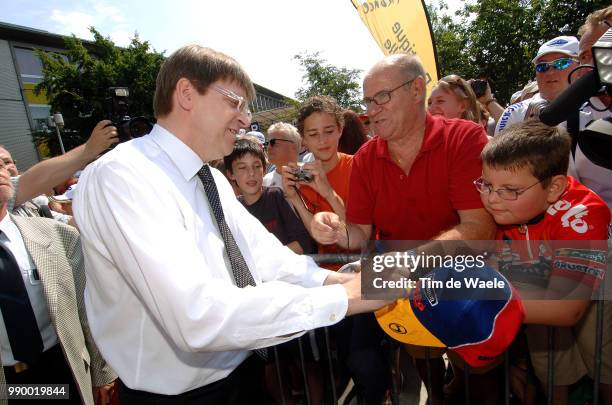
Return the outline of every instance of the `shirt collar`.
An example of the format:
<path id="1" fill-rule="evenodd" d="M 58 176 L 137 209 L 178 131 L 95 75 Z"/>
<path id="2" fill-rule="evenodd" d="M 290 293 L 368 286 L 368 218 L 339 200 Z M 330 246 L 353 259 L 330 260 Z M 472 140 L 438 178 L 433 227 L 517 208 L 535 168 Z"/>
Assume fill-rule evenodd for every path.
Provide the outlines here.
<path id="1" fill-rule="evenodd" d="M 14 234 L 19 232 L 15 225 L 11 219 L 9 214 L 7 212 L 3 219 L 0 222 L 0 231 L 8 240 L 10 242 L 14 241 L 18 235 Z"/>
<path id="2" fill-rule="evenodd" d="M 442 131 L 437 131 L 432 128 L 436 120 L 443 119 L 439 117 L 434 118 L 430 113 L 426 113 L 426 121 L 424 137 L 421 147 L 417 156 L 438 146 L 443 141 L 443 135 Z M 376 141 L 376 156 L 379 158 L 385 158 L 393 162 L 389 154 L 387 141 L 386 141 L 377 136 Z"/>
<path id="3" fill-rule="evenodd" d="M 179 170 L 186 181 L 191 180 L 202 167 L 204 163 L 201 159 L 193 150 L 174 135 L 160 125 L 156 124 L 149 135 L 154 142 L 166 153 L 169 158 Z"/>

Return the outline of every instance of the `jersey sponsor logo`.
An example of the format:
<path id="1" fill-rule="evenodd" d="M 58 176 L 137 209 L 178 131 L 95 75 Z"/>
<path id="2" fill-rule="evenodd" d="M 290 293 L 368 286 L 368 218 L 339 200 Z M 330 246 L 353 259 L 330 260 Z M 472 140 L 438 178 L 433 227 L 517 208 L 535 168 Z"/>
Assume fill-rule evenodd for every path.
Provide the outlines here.
<path id="1" fill-rule="evenodd" d="M 555 251 L 557 256 L 579 259 L 586 260 L 600 264 L 606 264 L 607 256 L 605 252 L 599 250 L 581 249 L 564 248 L 560 248 Z"/>
<path id="2" fill-rule="evenodd" d="M 571 229 L 580 234 L 586 233 L 588 229 L 588 223 L 582 218 L 589 214 L 586 206 L 582 204 L 571 206 L 571 203 L 565 200 L 559 200 L 547 209 L 547 213 L 552 216 L 553 216 L 562 211 L 566 211 L 561 218 L 562 225 L 564 228 L 571 227 Z"/>
<path id="3" fill-rule="evenodd" d="M 502 131 L 508 124 L 509 121 L 511 117 L 514 113 L 516 111 L 520 108 L 522 104 L 520 102 L 511 105 L 508 107 L 506 109 L 503 113 L 501 118 L 500 119 L 499 127 L 498 131 Z"/>
<path id="4" fill-rule="evenodd" d="M 553 264 L 554 268 L 571 272 L 575 272 L 584 274 L 592 276 L 602 280 L 604 275 L 604 270 L 586 265 L 582 264 L 572 263 L 560 260 L 555 260 Z"/>

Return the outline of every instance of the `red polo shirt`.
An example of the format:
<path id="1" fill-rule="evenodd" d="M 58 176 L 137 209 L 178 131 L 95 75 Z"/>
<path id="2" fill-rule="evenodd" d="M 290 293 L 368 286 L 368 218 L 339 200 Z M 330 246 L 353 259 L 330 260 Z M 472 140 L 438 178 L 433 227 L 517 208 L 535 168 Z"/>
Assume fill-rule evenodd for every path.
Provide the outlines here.
<path id="1" fill-rule="evenodd" d="M 429 240 L 459 223 L 458 210 L 483 208 L 480 197 L 473 184 L 474 180 L 481 176 L 481 165 L 480 154 L 488 139 L 482 126 L 470 121 L 427 115 L 425 134 L 421 148 L 407 176 L 394 162 L 389 155 L 387 142 L 377 137 L 367 142 L 354 156 L 347 207 L 347 218 L 350 223 L 374 225 L 378 238 L 388 240 Z"/>

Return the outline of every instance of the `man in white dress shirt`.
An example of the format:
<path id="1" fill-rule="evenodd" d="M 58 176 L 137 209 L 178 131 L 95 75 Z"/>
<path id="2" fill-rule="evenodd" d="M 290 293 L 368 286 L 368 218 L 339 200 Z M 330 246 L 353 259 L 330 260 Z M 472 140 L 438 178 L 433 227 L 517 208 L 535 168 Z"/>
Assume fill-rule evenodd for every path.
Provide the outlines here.
<path id="1" fill-rule="evenodd" d="M 122 405 L 133 403 L 260 403 L 252 372 L 256 358 L 251 351 L 287 341 L 311 329 L 334 324 L 347 315 L 374 310 L 384 303 L 360 300 L 360 278 L 319 269 L 309 257 L 296 255 L 285 247 L 252 216 L 235 197 L 230 185 L 221 173 L 206 164 L 232 152 L 236 134 L 250 123 L 248 101 L 254 98 L 254 88 L 248 76 L 234 59 L 210 49 L 194 45 L 181 48 L 167 59 L 158 74 L 154 102 L 157 124 L 149 135 L 120 145 L 89 166 L 83 173 L 73 202 L 75 219 L 81 231 L 87 271 L 86 306 L 92 333 L 103 355 L 120 376 L 119 392 Z M 224 217 L 223 226 L 231 232 L 234 250 L 225 242 L 217 216 L 219 204 L 209 203 L 209 192 L 200 177 L 203 172 L 211 172 L 217 189 Z M 238 248 L 252 276 L 251 285 L 239 289 L 232 255 Z"/>

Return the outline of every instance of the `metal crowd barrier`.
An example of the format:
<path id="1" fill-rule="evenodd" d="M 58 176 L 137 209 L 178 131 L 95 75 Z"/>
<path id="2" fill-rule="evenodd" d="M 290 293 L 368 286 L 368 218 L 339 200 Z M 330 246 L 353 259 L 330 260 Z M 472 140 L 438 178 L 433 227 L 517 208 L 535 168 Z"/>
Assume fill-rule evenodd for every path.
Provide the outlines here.
<path id="1" fill-rule="evenodd" d="M 600 298 L 596 302 L 596 342 L 594 363 L 595 367 L 593 379 L 593 405 L 599 405 L 599 384 L 601 377 L 601 365 L 604 311 L 603 284 L 598 292 Z M 392 383 L 391 398 L 393 405 L 399 405 L 401 387 L 396 383 L 401 372 L 401 366 L 395 350 L 401 350 L 399 342 L 391 342 L 393 348 L 390 352 L 389 365 Z M 336 385 L 329 331 L 327 327 L 323 328 L 327 368 L 329 379 L 332 403 L 339 404 L 340 397 Z M 553 404 L 552 390 L 555 372 L 554 355 L 553 357 L 554 347 L 555 327 L 548 327 L 548 359 L 546 387 L 548 404 Z M 325 254 L 323 255 L 309 255 L 319 264 L 342 264 L 359 260 L 361 256 L 354 254 Z M 307 405 L 312 404 L 306 369 L 303 339 L 307 334 L 298 339 L 300 367 L 303 382 L 304 398 Z M 507 350 L 504 354 L 503 368 L 504 374 L 504 404 L 509 405 L 512 398 L 510 378 L 510 356 Z M 281 404 L 285 405 L 287 400 L 284 394 L 284 386 L 279 357 L 276 347 L 274 347 L 275 368 L 281 395 Z M 464 368 L 464 404 L 469 405 L 471 401 L 470 372 L 470 367 L 466 364 Z M 342 403 L 347 405 L 355 400 L 355 386 L 353 392 L 349 392 Z M 430 396 L 429 388 L 431 384 L 431 368 L 428 360 L 427 365 L 427 391 Z M 349 388 L 348 387 L 339 387 L 345 391 Z"/>

